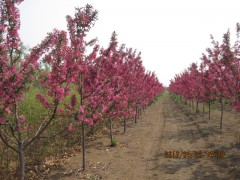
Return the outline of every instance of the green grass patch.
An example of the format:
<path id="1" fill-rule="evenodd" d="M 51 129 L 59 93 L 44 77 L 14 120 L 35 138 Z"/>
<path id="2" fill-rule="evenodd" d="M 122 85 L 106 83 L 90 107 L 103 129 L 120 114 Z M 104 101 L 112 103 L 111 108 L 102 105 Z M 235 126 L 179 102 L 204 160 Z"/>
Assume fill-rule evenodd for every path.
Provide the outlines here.
<path id="1" fill-rule="evenodd" d="M 113 139 L 111 146 L 114 147 L 116 147 L 118 144 L 118 140 L 117 139 Z"/>
<path id="2" fill-rule="evenodd" d="M 26 119 L 26 121 L 30 122 L 34 124 L 40 120 L 41 116 L 48 114 L 48 110 L 45 109 L 40 102 L 36 99 L 36 95 L 39 93 L 43 93 L 43 90 L 37 87 L 32 86 L 29 90 L 25 95 L 24 98 L 21 102 L 19 108 L 19 115 L 24 115 Z"/>

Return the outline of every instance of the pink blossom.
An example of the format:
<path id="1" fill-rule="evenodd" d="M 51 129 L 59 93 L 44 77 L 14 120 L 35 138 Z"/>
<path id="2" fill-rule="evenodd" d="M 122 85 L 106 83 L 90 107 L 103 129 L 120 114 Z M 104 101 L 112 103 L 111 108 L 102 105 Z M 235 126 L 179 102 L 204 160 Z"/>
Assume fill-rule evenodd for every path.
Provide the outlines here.
<path id="1" fill-rule="evenodd" d="M 68 131 L 74 131 L 75 129 L 75 128 L 71 123 L 68 127 Z"/>
<path id="2" fill-rule="evenodd" d="M 69 87 L 67 87 L 64 89 L 65 93 L 64 96 L 68 96 L 70 94 L 71 90 Z"/>
<path id="3" fill-rule="evenodd" d="M 88 118 L 85 118 L 84 121 L 85 122 L 89 125 L 93 125 L 93 120 Z"/>
<path id="4" fill-rule="evenodd" d="M 11 112 L 9 107 L 5 107 L 4 109 L 6 113 L 7 111 L 7 114 L 11 114 L 9 113 Z"/>
<path id="5" fill-rule="evenodd" d="M 105 113 L 107 112 L 107 106 L 103 105 L 102 106 L 102 112 Z"/>
<path id="6" fill-rule="evenodd" d="M 18 122 L 22 124 L 23 123 L 25 122 L 25 119 L 24 115 L 20 115 L 18 121 Z"/>
<path id="7" fill-rule="evenodd" d="M 29 127 L 27 123 L 25 126 L 24 124 L 24 130 L 26 133 L 29 129 Z"/>
<path id="8" fill-rule="evenodd" d="M 45 108 L 50 108 L 51 106 L 50 102 L 49 102 L 45 96 L 46 95 L 41 94 L 37 94 L 36 96 L 37 98 Z"/>
<path id="9" fill-rule="evenodd" d="M 76 95 L 74 95 L 76 94 L 72 95 L 71 100 L 71 105 L 74 109 L 76 107 L 77 103 Z"/>
<path id="10" fill-rule="evenodd" d="M 79 108 L 79 112 L 83 114 L 85 113 L 84 106 L 82 106 Z"/>
<path id="11" fill-rule="evenodd" d="M 77 118 L 79 121 L 84 121 L 85 117 L 84 115 L 80 114 L 79 114 Z"/>
<path id="12" fill-rule="evenodd" d="M 58 109 L 57 112 L 59 113 L 63 113 L 65 111 L 62 109 Z"/>
<path id="13" fill-rule="evenodd" d="M 64 89 L 60 87 L 56 87 L 55 91 L 56 93 L 57 99 L 61 100 L 62 99 L 64 98 Z"/>
<path id="14" fill-rule="evenodd" d="M 7 120 L 3 117 L 0 117 L 0 124 L 4 124 L 6 121 Z"/>

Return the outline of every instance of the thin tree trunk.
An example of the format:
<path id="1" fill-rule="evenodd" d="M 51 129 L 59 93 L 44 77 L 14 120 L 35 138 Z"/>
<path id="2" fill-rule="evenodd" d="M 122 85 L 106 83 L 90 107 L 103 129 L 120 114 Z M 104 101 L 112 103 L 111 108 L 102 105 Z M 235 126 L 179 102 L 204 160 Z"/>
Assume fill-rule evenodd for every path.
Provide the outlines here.
<path id="1" fill-rule="evenodd" d="M 83 170 L 87 169 L 86 168 L 86 163 L 85 148 L 85 123 L 86 122 L 82 121 L 82 151 L 83 165 Z"/>
<path id="2" fill-rule="evenodd" d="M 83 165 L 82 163 L 83 167 L 83 172 L 86 168 L 86 163 L 85 148 L 85 123 L 86 122 L 82 121 L 82 151 Z M 83 104 L 83 85 L 82 83 L 83 79 L 83 75 L 80 75 L 80 81 L 81 85 L 80 92 L 80 106 L 84 105 Z"/>
<path id="3" fill-rule="evenodd" d="M 209 99 L 208 103 L 209 113 L 209 121 L 210 119 L 210 111 L 211 103 Z"/>
<path id="4" fill-rule="evenodd" d="M 94 135 L 94 129 L 95 131 L 93 124 L 90 129 L 90 134 L 93 135 Z"/>
<path id="5" fill-rule="evenodd" d="M 124 116 L 124 135 L 126 132 L 126 118 Z"/>
<path id="6" fill-rule="evenodd" d="M 140 116 L 141 111 L 140 113 L 141 108 L 139 107 L 137 111 L 138 111 L 138 120 Z"/>
<path id="7" fill-rule="evenodd" d="M 203 102 L 203 111 L 202 111 L 204 115 L 205 108 L 204 107 L 204 100 Z"/>
<path id="8" fill-rule="evenodd" d="M 113 140 L 112 127 L 112 119 L 110 117 L 109 121 L 110 133 L 111 146 L 113 146 Z"/>
<path id="9" fill-rule="evenodd" d="M 222 129 L 223 116 L 223 112 L 224 106 L 223 105 L 223 101 L 224 100 L 220 99 L 221 105 L 221 114 L 220 125 L 220 129 Z"/>
<path id="10" fill-rule="evenodd" d="M 23 143 L 21 140 L 19 143 L 19 153 L 18 151 L 19 159 L 19 180 L 24 180 L 25 174 L 25 168 L 24 153 Z"/>
<path id="11" fill-rule="evenodd" d="M 194 103 L 192 98 L 192 108 L 194 111 Z"/>
<path id="12" fill-rule="evenodd" d="M 196 113 L 200 112 L 199 111 L 198 107 L 199 103 L 197 99 L 196 106 Z"/>
<path id="13" fill-rule="evenodd" d="M 135 119 L 135 123 L 137 123 L 137 107 L 136 105 L 136 109 L 135 112 L 136 110 Z"/>

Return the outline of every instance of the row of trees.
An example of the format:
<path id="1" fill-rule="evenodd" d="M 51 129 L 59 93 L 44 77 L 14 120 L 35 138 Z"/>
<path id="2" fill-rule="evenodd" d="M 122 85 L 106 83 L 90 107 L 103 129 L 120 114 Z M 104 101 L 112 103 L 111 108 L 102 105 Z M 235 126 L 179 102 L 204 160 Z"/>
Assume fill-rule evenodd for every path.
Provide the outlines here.
<path id="1" fill-rule="evenodd" d="M 74 17 L 67 16 L 68 32 L 55 29 L 39 44 L 32 48 L 29 53 L 25 54 L 22 47 L 22 43 L 18 33 L 20 26 L 20 14 L 17 6 L 24 0 L 2 0 L 0 4 L 0 87 L 0 137 L 3 143 L 18 154 L 19 158 L 19 179 L 24 179 L 25 175 L 25 149 L 41 136 L 52 123 L 56 123 L 60 117 L 66 118 L 68 122 L 68 130 L 73 131 L 81 122 L 82 133 L 81 137 L 82 141 L 83 155 L 83 169 L 85 169 L 85 126 L 89 125 L 93 126 L 105 119 L 109 120 L 111 144 L 113 140 L 112 135 L 112 120 L 117 119 L 123 119 L 126 125 L 126 119 L 136 116 L 140 108 L 144 107 L 154 100 L 156 96 L 163 92 L 164 89 L 154 73 L 145 71 L 141 59 L 141 53 L 138 53 L 132 49 L 128 49 L 123 45 L 118 46 L 117 36 L 114 31 L 108 48 L 104 49 L 99 46 L 96 39 L 87 42 L 85 37 L 97 19 L 98 12 L 89 5 L 83 8 L 77 8 Z M 43 113 L 35 122 L 29 115 L 21 114 L 20 107 L 29 90 L 35 86 L 42 90 L 35 96 L 48 113 Z M 92 47 L 92 52 L 87 55 L 86 50 L 88 47 Z"/>
<path id="2" fill-rule="evenodd" d="M 206 53 L 203 53 L 201 59 L 201 63 L 199 66 L 195 63 L 193 63 L 183 72 L 175 76 L 176 77 L 172 80 L 168 89 L 171 92 L 179 95 L 185 99 L 190 101 L 195 100 L 197 103 L 197 112 L 198 110 L 198 102 L 208 102 L 209 106 L 209 120 L 210 118 L 210 102 L 215 100 L 219 100 L 221 107 L 221 113 L 220 128 L 222 128 L 223 113 L 224 105 L 224 100 L 229 100 L 239 113 L 240 109 L 240 49 L 239 34 L 240 30 L 240 26 L 238 23 L 236 26 L 236 33 L 237 37 L 234 45 L 231 45 L 230 40 L 230 33 L 229 31 L 223 35 L 223 39 L 222 44 L 214 40 L 213 36 L 211 36 L 212 43 L 213 47 L 206 49 Z"/>

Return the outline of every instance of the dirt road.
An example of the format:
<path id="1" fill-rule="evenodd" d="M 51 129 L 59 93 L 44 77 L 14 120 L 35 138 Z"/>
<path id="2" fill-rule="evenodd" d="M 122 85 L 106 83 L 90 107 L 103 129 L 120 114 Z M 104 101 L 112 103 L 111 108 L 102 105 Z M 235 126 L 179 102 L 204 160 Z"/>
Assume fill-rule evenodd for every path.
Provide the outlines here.
<path id="1" fill-rule="evenodd" d="M 51 174 L 48 179 L 107 179 L 112 180 L 117 179 L 121 180 L 148 179 L 164 180 L 207 179 L 240 179 L 240 144 L 234 144 L 229 147 L 229 139 L 235 140 L 233 136 L 239 137 L 239 131 L 232 131 L 227 136 L 225 131 L 221 131 L 217 128 L 209 125 L 201 115 L 194 115 L 187 113 L 186 109 L 182 106 L 177 105 L 171 100 L 169 96 L 163 96 L 157 103 L 150 106 L 141 116 L 137 123 L 132 122 L 128 122 L 127 134 L 122 134 L 123 128 L 119 127 L 114 129 L 115 133 L 114 137 L 118 140 L 119 144 L 117 147 L 109 147 L 109 137 L 106 135 L 89 143 L 87 149 L 87 159 L 88 169 L 84 174 L 79 169 L 81 161 L 81 153 L 77 154 L 61 169 Z"/>

